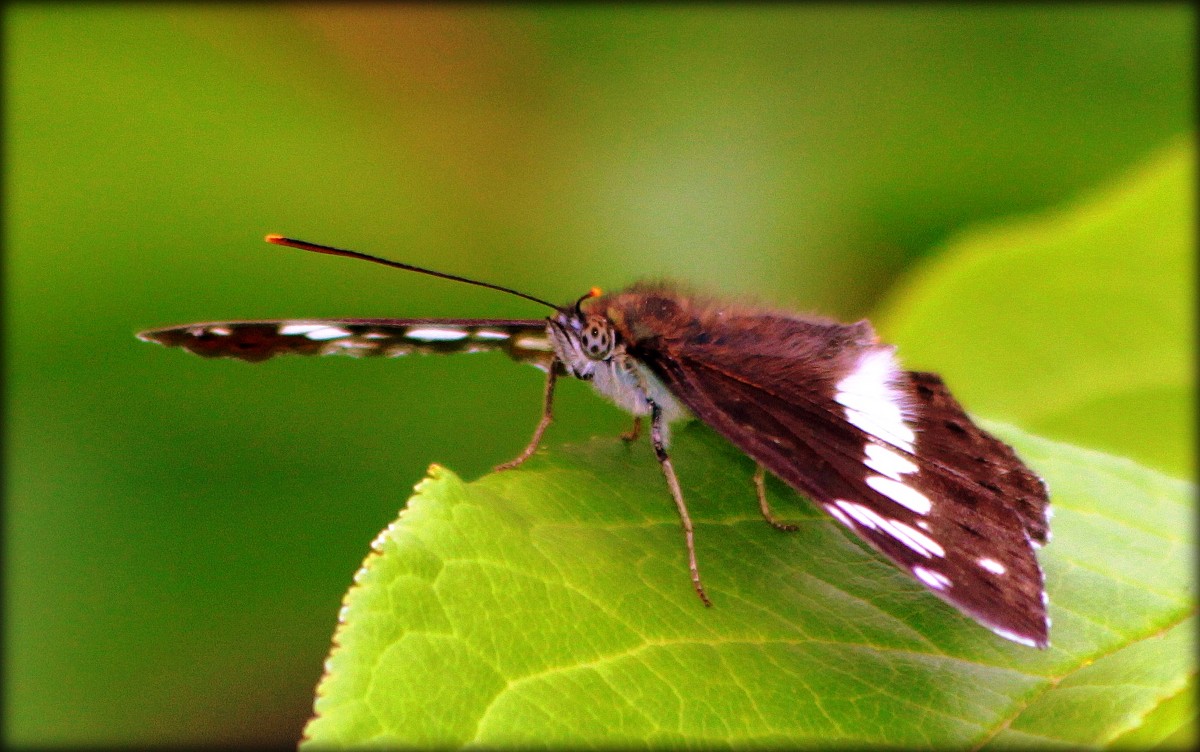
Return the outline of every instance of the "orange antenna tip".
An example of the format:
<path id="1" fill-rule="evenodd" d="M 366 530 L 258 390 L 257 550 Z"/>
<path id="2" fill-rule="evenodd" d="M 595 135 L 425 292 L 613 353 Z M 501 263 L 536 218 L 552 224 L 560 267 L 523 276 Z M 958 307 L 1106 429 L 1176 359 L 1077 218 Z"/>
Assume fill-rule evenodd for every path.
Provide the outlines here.
<path id="1" fill-rule="evenodd" d="M 600 297 L 603 293 L 601 288 L 597 286 L 592 286 L 589 291 L 589 297 Z"/>

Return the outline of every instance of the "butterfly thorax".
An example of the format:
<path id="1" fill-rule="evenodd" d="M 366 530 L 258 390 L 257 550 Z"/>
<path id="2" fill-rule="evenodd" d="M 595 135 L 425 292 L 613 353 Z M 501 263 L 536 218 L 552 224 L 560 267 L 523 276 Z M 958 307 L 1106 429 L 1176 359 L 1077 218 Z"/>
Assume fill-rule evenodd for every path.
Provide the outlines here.
<path id="1" fill-rule="evenodd" d="M 614 323 L 605 316 L 584 312 L 578 304 L 571 308 L 562 309 L 548 320 L 547 332 L 553 349 L 568 375 L 590 382 L 595 389 L 621 408 L 635 415 L 649 415 L 653 401 L 661 408 L 665 419 L 670 422 L 689 416 L 687 411 L 652 372 L 628 352 L 626 343 Z"/>

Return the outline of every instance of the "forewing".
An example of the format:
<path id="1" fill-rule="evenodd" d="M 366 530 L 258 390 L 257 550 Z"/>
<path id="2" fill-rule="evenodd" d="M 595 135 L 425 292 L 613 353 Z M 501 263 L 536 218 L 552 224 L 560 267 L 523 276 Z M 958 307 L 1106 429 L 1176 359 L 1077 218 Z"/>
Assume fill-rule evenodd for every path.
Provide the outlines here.
<path id="1" fill-rule="evenodd" d="M 814 500 L 827 512 L 940 597 L 1004 637 L 1041 648 L 1049 643 L 1043 577 L 1032 545 L 1047 540 L 1045 487 L 1008 446 L 976 427 L 934 374 L 890 372 L 891 347 L 866 345 L 852 358 L 834 358 L 823 364 L 757 354 L 749 358 L 711 348 L 646 341 L 637 354 L 690 410 L 771 472 Z M 819 367 L 839 362 L 853 364 L 832 378 Z"/>
<path id="2" fill-rule="evenodd" d="M 1039 547 L 1049 542 L 1048 512 L 1049 508 L 1048 490 L 1043 480 L 1022 462 L 1011 447 L 984 431 L 973 423 L 937 374 L 925 372 L 907 372 L 907 376 L 919 409 L 917 417 L 918 450 L 928 457 L 935 458 L 938 469 L 943 473 L 951 473 L 990 492 L 993 499 L 1017 515 L 1034 545 Z"/>
<path id="3" fill-rule="evenodd" d="M 172 347 L 179 347 L 204 357 L 231 358 L 255 362 L 286 354 L 396 357 L 413 354 L 446 354 L 500 350 L 516 360 L 547 369 L 552 359 L 552 351 L 547 337 L 545 320 L 433 319 L 306 319 L 199 323 L 149 330 L 139 333 L 140 339 Z"/>

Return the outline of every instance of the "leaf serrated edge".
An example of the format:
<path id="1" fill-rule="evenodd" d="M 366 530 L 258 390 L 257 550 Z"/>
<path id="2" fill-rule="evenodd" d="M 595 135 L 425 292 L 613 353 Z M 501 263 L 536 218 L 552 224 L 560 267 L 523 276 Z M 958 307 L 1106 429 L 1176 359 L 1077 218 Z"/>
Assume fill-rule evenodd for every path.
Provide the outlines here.
<path id="1" fill-rule="evenodd" d="M 312 713 L 304 725 L 299 744 L 301 746 L 311 743 L 310 728 L 329 714 L 327 709 L 324 715 L 317 713 L 317 704 L 327 696 L 329 682 L 336 682 L 335 665 L 338 656 L 346 647 L 343 642 L 344 634 L 350 627 L 347 617 L 353 601 L 361 594 L 364 580 L 370 575 L 374 565 L 383 558 L 385 547 L 398 527 L 404 523 L 414 501 L 432 492 L 433 487 L 455 482 L 462 483 L 461 478 L 451 470 L 437 463 L 431 463 L 427 468 L 425 476 L 412 486 L 412 492 L 396 515 L 372 540 L 369 551 L 353 574 L 351 585 L 342 597 L 329 651 L 322 665 L 322 673 L 315 686 Z"/>

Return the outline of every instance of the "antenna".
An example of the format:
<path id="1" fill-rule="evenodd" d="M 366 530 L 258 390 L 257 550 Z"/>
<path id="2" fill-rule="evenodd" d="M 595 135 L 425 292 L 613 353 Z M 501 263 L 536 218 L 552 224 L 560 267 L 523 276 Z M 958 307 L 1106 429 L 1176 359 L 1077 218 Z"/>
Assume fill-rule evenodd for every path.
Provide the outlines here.
<path id="1" fill-rule="evenodd" d="M 513 295 L 537 303 L 555 310 L 560 310 L 558 306 L 536 297 L 505 287 L 463 277 L 390 260 L 351 250 L 341 249 L 286 237 L 276 234 L 265 235 L 265 241 L 272 244 L 325 254 L 360 259 L 400 269 L 495 290 Z"/>

